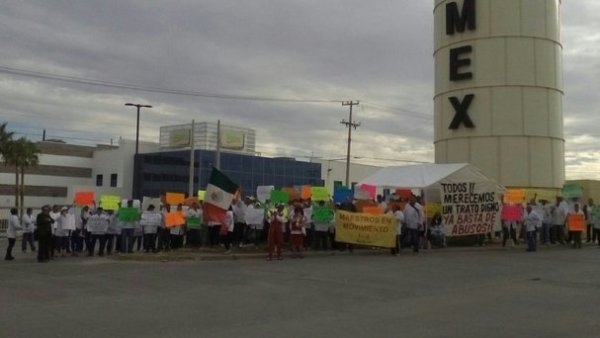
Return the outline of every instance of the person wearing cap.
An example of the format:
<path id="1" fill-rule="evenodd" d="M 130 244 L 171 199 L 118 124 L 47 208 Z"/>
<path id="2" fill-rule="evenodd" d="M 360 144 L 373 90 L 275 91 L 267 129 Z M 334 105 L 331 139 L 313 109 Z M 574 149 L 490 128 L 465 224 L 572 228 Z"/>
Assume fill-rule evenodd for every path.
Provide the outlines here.
<path id="1" fill-rule="evenodd" d="M 267 260 L 270 261 L 273 259 L 273 254 L 275 251 L 275 247 L 277 250 L 277 259 L 282 260 L 283 231 L 285 221 L 284 210 L 285 206 L 282 204 L 277 204 L 275 212 L 271 213 L 270 222 L 268 233 L 268 255 Z"/>
<path id="2" fill-rule="evenodd" d="M 567 228 L 569 232 L 569 236 L 573 243 L 573 248 L 577 249 L 582 249 L 582 235 L 583 229 L 579 229 L 574 227 L 573 216 L 579 216 L 585 220 L 585 216 L 583 212 L 580 208 L 577 202 L 574 206 L 574 210 L 567 214 Z"/>
<path id="3" fill-rule="evenodd" d="M 38 245 L 38 256 L 37 258 L 39 263 L 48 262 L 51 254 L 52 228 L 54 221 L 50 215 L 50 205 L 46 205 L 42 207 L 42 211 L 37 215 L 36 220 L 36 227 L 35 232 L 37 233 Z"/>

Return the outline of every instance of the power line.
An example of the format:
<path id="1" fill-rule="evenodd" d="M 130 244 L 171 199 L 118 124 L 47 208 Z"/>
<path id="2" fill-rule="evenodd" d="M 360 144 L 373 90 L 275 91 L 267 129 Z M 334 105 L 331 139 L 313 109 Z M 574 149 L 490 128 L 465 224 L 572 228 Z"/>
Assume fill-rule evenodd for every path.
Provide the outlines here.
<path id="1" fill-rule="evenodd" d="M 302 99 L 283 98 L 273 97 L 249 96 L 214 93 L 176 89 L 172 89 L 138 85 L 79 77 L 70 76 L 15 68 L 3 66 L 0 66 L 0 73 L 4 73 L 19 76 L 78 84 L 124 89 L 147 92 L 200 97 L 228 100 L 263 101 L 276 102 L 299 103 L 339 103 L 343 100 Z"/>

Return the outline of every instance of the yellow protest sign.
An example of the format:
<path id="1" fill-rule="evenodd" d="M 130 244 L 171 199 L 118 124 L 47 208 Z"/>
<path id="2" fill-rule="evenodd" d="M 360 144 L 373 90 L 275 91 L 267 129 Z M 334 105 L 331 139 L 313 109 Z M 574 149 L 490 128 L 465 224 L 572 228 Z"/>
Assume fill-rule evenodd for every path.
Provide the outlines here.
<path id="1" fill-rule="evenodd" d="M 426 215 L 428 218 L 432 218 L 436 213 L 440 213 L 441 215 L 441 205 L 440 203 L 426 202 L 425 207 L 425 211 Z"/>
<path id="2" fill-rule="evenodd" d="M 343 211 L 336 211 L 335 232 L 336 241 L 340 242 L 371 246 L 385 247 L 390 248 L 395 247 L 396 241 L 396 231 L 397 225 L 396 220 L 393 216 L 385 215 L 374 215 L 362 213 L 354 213 Z"/>
<path id="3" fill-rule="evenodd" d="M 203 201 L 205 200 L 206 192 L 205 190 L 198 190 L 197 196 L 199 201 Z"/>
<path id="4" fill-rule="evenodd" d="M 117 211 L 119 208 L 121 200 L 120 196 L 112 195 L 101 195 L 100 201 L 100 205 L 104 210 L 108 210 Z"/>
<path id="5" fill-rule="evenodd" d="M 315 201 L 329 201 L 330 198 L 328 189 L 325 187 L 312 187 L 312 200 Z"/>

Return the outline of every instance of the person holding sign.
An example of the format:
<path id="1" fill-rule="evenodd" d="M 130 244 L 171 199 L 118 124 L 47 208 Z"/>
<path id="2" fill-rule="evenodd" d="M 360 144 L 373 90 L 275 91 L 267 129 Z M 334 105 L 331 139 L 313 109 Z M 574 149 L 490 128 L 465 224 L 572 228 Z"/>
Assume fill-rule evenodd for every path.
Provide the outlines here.
<path id="1" fill-rule="evenodd" d="M 150 204 L 147 209 L 141 215 L 140 225 L 143 227 L 144 239 L 144 252 L 147 253 L 151 252 L 156 253 L 156 236 L 158 228 L 161 226 L 162 219 L 162 215 L 158 212 L 155 211 L 155 206 L 152 204 Z"/>
<path id="2" fill-rule="evenodd" d="M 132 253 L 133 249 L 135 229 L 139 226 L 139 213 L 138 209 L 133 207 L 133 200 L 127 200 L 127 208 L 120 208 L 117 215 L 121 225 L 121 235 L 120 248 L 122 253 Z"/>
<path id="3" fill-rule="evenodd" d="M 314 250 L 328 250 L 329 234 L 329 229 L 331 224 L 334 219 L 334 214 L 333 209 L 330 205 L 326 205 L 324 201 L 318 201 L 316 205 L 313 208 L 312 216 L 312 221 L 314 225 L 314 241 L 313 246 Z"/>
<path id="4" fill-rule="evenodd" d="M 203 213 L 201 205 L 202 201 L 192 203 L 192 208 L 189 208 L 186 215 L 186 219 L 187 233 L 186 245 L 197 248 L 201 246 L 202 242 L 202 225 Z"/>
<path id="5" fill-rule="evenodd" d="M 174 220 L 174 224 L 170 224 L 170 236 L 171 248 L 175 250 L 183 247 L 183 240 L 185 232 L 185 214 L 183 210 L 183 204 L 179 203 L 176 210 Z"/>
<path id="6" fill-rule="evenodd" d="M 107 231 L 109 224 L 109 219 L 104 213 L 102 207 L 98 207 L 95 214 L 89 217 L 87 223 L 87 227 L 88 231 L 91 235 L 90 242 L 88 248 L 88 256 L 93 256 L 94 254 L 96 241 L 99 241 L 99 249 L 98 256 L 104 256 L 104 252 L 106 243 L 106 239 L 105 235 Z"/>
<path id="7" fill-rule="evenodd" d="M 585 218 L 584 214 L 580 209 L 578 203 L 575 203 L 573 211 L 567 214 L 567 227 L 569 232 L 569 236 L 573 241 L 573 248 L 582 248 L 582 233 L 585 227 Z"/>

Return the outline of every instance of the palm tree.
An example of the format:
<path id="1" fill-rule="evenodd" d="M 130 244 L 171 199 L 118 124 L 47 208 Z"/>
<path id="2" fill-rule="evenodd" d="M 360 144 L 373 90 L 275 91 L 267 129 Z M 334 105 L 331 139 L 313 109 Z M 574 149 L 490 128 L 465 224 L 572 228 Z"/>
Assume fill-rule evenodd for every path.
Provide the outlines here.
<path id="1" fill-rule="evenodd" d="M 24 203 L 24 197 L 25 193 L 24 186 L 25 170 L 28 168 L 35 167 L 39 164 L 39 160 L 38 155 L 40 152 L 35 143 L 26 139 L 22 148 L 23 151 L 22 156 L 23 154 L 22 161 L 20 167 L 20 171 L 21 177 L 20 181 L 21 185 L 20 192 L 20 214 L 23 215 Z"/>
<path id="2" fill-rule="evenodd" d="M 3 122 L 5 123 L 0 124 L 0 156 L 4 157 L 5 153 L 7 149 L 8 145 L 12 140 L 13 133 L 6 130 L 7 124 L 7 122 Z"/>
<path id="3" fill-rule="evenodd" d="M 15 207 L 19 208 L 22 215 L 24 204 L 24 183 L 25 171 L 27 168 L 37 166 L 38 162 L 38 157 L 39 151 L 34 143 L 23 137 L 16 140 L 14 140 L 8 143 L 4 156 L 5 164 L 8 165 L 13 166 L 15 170 Z"/>

